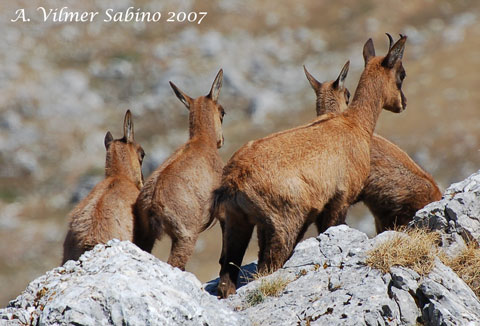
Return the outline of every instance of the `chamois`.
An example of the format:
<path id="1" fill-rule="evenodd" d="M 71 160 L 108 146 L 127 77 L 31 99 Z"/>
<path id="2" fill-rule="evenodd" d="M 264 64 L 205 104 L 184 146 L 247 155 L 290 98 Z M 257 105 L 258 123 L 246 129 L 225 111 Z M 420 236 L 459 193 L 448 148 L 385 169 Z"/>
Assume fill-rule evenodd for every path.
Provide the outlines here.
<path id="1" fill-rule="evenodd" d="M 363 202 L 373 214 L 377 233 L 399 226 L 409 224 L 416 212 L 431 202 L 440 200 L 442 195 L 431 175 L 426 172 L 419 166 L 402 150 L 397 146 L 381 136 L 374 134 L 372 138 L 370 157 L 370 173 L 357 200 Z M 348 72 L 348 63 L 342 70 L 337 80 L 323 83 L 318 81 L 305 69 L 305 73 L 316 95 L 316 111 L 318 116 L 328 113 L 340 113 L 347 108 L 349 96 L 348 89 L 343 86 L 344 81 Z M 394 43 L 389 34 L 390 46 Z"/>
<path id="2" fill-rule="evenodd" d="M 217 150 L 223 145 L 222 125 L 224 113 L 223 107 L 217 102 L 222 84 L 223 70 L 219 70 L 208 95 L 194 99 L 185 94 L 170 81 L 170 84 L 179 100 L 189 109 L 189 139 L 185 144 L 175 151 L 173 155 L 157 168 L 146 182 L 135 204 L 135 213 L 136 217 L 134 243 L 147 252 L 151 252 L 156 239 L 160 239 L 164 233 L 168 234 L 172 241 L 172 245 L 168 263 L 183 270 L 189 258 L 193 252 L 198 235 L 212 224 L 214 217 L 210 212 L 213 198 L 213 190 L 220 184 L 223 163 Z"/>
<path id="3" fill-rule="evenodd" d="M 70 213 L 69 229 L 64 242 L 63 265 L 68 259 L 77 260 L 82 253 L 93 248 L 96 244 L 105 243 L 114 238 L 133 241 L 134 218 L 132 209 L 143 183 L 143 178 L 141 167 L 145 153 L 141 146 L 134 141 L 134 128 L 131 113 L 129 109 L 124 116 L 124 138 L 114 140 L 111 133 L 107 132 L 104 141 L 106 149 L 105 179 L 96 185 L 85 199 L 80 202 Z"/>
<path id="4" fill-rule="evenodd" d="M 400 87 L 406 74 L 401 61 L 407 37 L 402 37 L 389 51 L 385 57 L 376 57 L 371 38 L 366 42 L 363 53 L 368 62 L 360 79 L 353 101 L 347 110 L 339 114 L 329 114 L 321 116 L 309 124 L 249 142 L 237 151 L 225 166 L 220 187 L 215 192 L 215 204 L 223 206 L 226 216 L 224 251 L 218 289 L 219 295 L 224 298 L 236 291 L 235 286 L 240 266 L 254 227 L 256 224 L 259 243 L 258 268 L 260 272 L 272 272 L 281 267 L 291 255 L 295 245 L 303 236 L 308 226 L 315 221 L 320 214 L 325 217 L 321 222 L 321 230 L 343 222 L 344 213 L 359 194 L 369 173 L 370 163 L 370 143 L 375 125 L 382 108 L 398 113 L 406 108 L 406 100 Z"/>

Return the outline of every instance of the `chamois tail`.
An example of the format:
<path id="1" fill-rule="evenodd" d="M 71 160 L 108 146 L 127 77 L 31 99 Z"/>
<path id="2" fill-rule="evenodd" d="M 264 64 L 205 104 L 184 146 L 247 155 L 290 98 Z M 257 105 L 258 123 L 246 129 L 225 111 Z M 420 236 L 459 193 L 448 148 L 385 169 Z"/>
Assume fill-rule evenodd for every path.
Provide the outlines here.
<path id="1" fill-rule="evenodd" d="M 138 247 L 147 252 L 151 253 L 156 239 L 158 235 L 162 234 L 160 225 L 152 225 L 150 221 L 151 221 L 151 212 L 148 211 L 150 210 L 144 211 L 136 202 L 133 207 L 134 216 L 133 241 Z"/>
<path id="2" fill-rule="evenodd" d="M 225 213 L 224 204 L 227 200 L 231 199 L 232 195 L 233 195 L 228 187 L 222 186 L 214 190 L 212 198 L 212 202 L 210 208 L 209 214 L 209 218 L 201 230 L 202 232 L 211 227 L 214 226 L 217 221 L 225 221 Z"/>

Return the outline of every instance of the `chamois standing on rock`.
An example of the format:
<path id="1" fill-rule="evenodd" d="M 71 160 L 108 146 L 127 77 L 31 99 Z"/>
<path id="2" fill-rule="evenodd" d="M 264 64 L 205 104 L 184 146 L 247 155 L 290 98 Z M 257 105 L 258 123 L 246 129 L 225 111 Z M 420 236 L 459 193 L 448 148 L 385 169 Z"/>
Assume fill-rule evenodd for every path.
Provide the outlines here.
<path id="1" fill-rule="evenodd" d="M 111 133 L 107 132 L 104 142 L 107 151 L 105 169 L 105 179 L 95 186 L 86 198 L 81 201 L 70 213 L 70 220 L 69 229 L 64 242 L 63 265 L 68 259 L 77 260 L 82 253 L 93 248 L 96 244 L 105 243 L 114 238 L 133 241 L 133 231 L 134 225 L 133 206 L 143 184 L 143 178 L 141 167 L 145 153 L 141 146 L 134 141 L 134 128 L 131 113 L 129 109 L 124 116 L 124 138 L 114 140 Z"/>
<path id="2" fill-rule="evenodd" d="M 221 69 L 213 82 L 209 95 L 192 99 L 170 82 L 172 88 L 179 99 L 189 110 L 189 140 L 161 165 L 154 172 L 146 182 L 135 204 L 136 221 L 134 243 L 147 252 L 151 252 L 156 239 L 160 239 L 164 233 L 168 234 L 172 241 L 172 245 L 168 263 L 183 270 L 189 258 L 193 252 L 198 235 L 212 224 L 214 217 L 210 212 L 213 198 L 213 190 L 219 186 L 221 178 L 223 163 L 218 151 L 223 144 L 222 124 L 224 113 L 223 107 L 217 102 L 222 84 L 223 72 Z"/>
<path id="3" fill-rule="evenodd" d="M 397 146 L 381 136 L 374 134 L 372 138 L 370 157 L 370 173 L 357 200 L 365 203 L 374 216 L 377 233 L 399 226 L 405 225 L 412 220 L 416 212 L 430 203 L 441 199 L 442 195 L 431 175 L 426 172 L 419 166 L 402 150 Z M 343 86 L 348 70 L 347 63 L 342 70 L 337 80 L 322 83 L 318 81 L 305 69 L 305 73 L 316 95 L 316 111 L 318 116 L 328 113 L 341 113 L 347 108 L 349 97 L 348 89 Z M 390 46 L 394 44 L 389 34 Z"/>
<path id="4" fill-rule="evenodd" d="M 259 243 L 259 255 L 258 266 L 259 272 L 272 272 L 280 268 L 291 255 L 296 244 L 303 236 L 308 226 L 322 216 L 320 231 L 343 222 L 346 211 L 361 191 L 370 169 L 370 143 L 375 125 L 382 108 L 395 112 L 402 112 L 407 104 L 401 88 L 405 73 L 401 61 L 407 37 L 402 37 L 389 51 L 385 57 L 376 57 L 372 40 L 368 40 L 364 47 L 364 58 L 368 61 L 360 80 L 353 100 L 348 109 L 339 114 L 326 114 L 316 119 L 312 123 L 250 142 L 237 151 L 225 166 L 220 187 L 215 192 L 215 204 L 223 207 L 212 210 L 225 211 L 226 217 L 224 250 L 218 292 L 224 298 L 234 293 L 240 266 L 254 227 L 256 224 Z"/>

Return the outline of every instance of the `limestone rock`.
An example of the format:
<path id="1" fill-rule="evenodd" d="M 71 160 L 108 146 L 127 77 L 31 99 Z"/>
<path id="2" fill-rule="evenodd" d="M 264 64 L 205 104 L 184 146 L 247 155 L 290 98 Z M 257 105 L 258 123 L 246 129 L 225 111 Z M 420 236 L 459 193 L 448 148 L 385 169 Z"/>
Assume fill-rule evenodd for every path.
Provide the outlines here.
<path id="1" fill-rule="evenodd" d="M 466 241 L 474 240 L 480 243 L 480 171 L 460 182 L 452 184 L 445 192 L 441 201 L 431 203 L 417 213 L 410 225 L 415 226 L 427 227 L 433 230 L 441 231 L 443 246 L 449 247 L 448 251 L 453 252 L 464 246 Z"/>
<path id="2" fill-rule="evenodd" d="M 228 308 L 224 303 L 204 291 L 201 284 L 193 274 L 180 271 L 144 252 L 131 243 L 112 240 L 106 245 L 98 245 L 91 251 L 84 254 L 78 262 L 69 261 L 63 266 L 51 271 L 30 283 L 25 292 L 11 302 L 8 308 L 0 310 L 0 324 L 5 321 L 9 325 L 173 325 L 249 325 L 248 321 Z"/>
<path id="3" fill-rule="evenodd" d="M 293 255 L 283 268 L 263 279 L 263 281 L 283 279 L 288 280 L 288 284 L 278 296 L 255 297 L 262 284 L 262 279 L 254 281 L 238 289 L 236 294 L 227 299 L 229 305 L 250 319 L 253 324 L 268 325 L 416 325 L 420 322 L 426 325 L 471 325 L 480 321 L 480 302 L 469 287 L 449 268 L 444 265 L 437 259 L 433 272 L 423 277 L 408 268 L 396 267 L 386 274 L 365 265 L 366 253 L 378 243 L 394 235 L 396 232 L 385 232 L 373 239 L 368 239 L 365 234 L 345 226 L 337 226 L 329 229 L 315 239 L 311 238 L 298 245 Z"/>

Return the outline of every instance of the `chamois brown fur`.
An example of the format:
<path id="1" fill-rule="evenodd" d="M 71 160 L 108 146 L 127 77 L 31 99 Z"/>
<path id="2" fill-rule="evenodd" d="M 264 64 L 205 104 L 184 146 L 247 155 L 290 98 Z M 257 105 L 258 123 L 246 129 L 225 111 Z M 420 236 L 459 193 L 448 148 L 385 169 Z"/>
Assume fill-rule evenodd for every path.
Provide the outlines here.
<path id="1" fill-rule="evenodd" d="M 363 190 L 357 199 L 364 202 L 373 214 L 377 233 L 399 226 L 409 224 L 416 212 L 431 202 L 440 200 L 442 195 L 431 175 L 426 172 L 419 166 L 403 151 L 397 146 L 381 136 L 374 134 L 372 138 L 370 157 L 370 173 L 365 183 Z M 340 113 L 347 108 L 349 95 L 348 90 L 342 85 L 348 71 L 345 71 L 346 64 L 336 81 L 332 81 L 320 83 L 305 69 L 306 76 L 316 94 L 316 111 L 318 116 L 328 113 Z"/>
<path id="2" fill-rule="evenodd" d="M 105 146 L 107 150 L 105 169 L 105 179 L 96 185 L 86 198 L 81 201 L 70 213 L 70 219 L 69 230 L 64 242 L 63 265 L 68 259 L 77 260 L 82 253 L 93 248 L 96 244 L 105 243 L 114 238 L 133 241 L 133 232 L 134 220 L 132 208 L 143 184 L 143 178 L 141 168 L 144 152 L 140 145 L 135 142 L 133 124 L 129 109 L 124 118 L 124 137 L 115 141 L 109 131 L 105 137 Z"/>
<path id="3" fill-rule="evenodd" d="M 321 230 L 343 222 L 344 213 L 358 196 L 369 173 L 370 163 L 370 143 L 376 121 L 383 107 L 396 113 L 405 109 L 406 101 L 400 87 L 405 73 L 401 63 L 406 37 L 402 37 L 392 48 L 385 57 L 375 57 L 372 40 L 367 41 L 364 47 L 364 56 L 368 62 L 360 79 L 353 101 L 347 110 L 339 114 L 324 115 L 309 124 L 250 142 L 237 151 L 225 166 L 220 187 L 216 192 L 216 205 L 222 205 L 226 215 L 224 251 L 218 293 L 222 298 L 234 293 L 240 265 L 255 225 L 259 242 L 259 254 L 258 267 L 260 272 L 271 272 L 281 267 L 290 256 L 296 244 L 302 237 L 308 226 L 322 216 Z"/>
<path id="4" fill-rule="evenodd" d="M 189 140 L 161 165 L 154 172 L 146 182 L 137 200 L 135 207 L 136 220 L 134 242 L 145 251 L 151 252 L 156 239 L 160 239 L 164 233 L 168 234 L 172 241 L 172 245 L 168 263 L 175 267 L 184 268 L 194 249 L 199 233 L 206 229 L 215 219 L 210 213 L 213 197 L 213 190 L 219 185 L 223 166 L 218 150 L 223 144 L 222 124 L 224 112 L 223 107 L 217 102 L 224 72 L 220 70 L 208 95 L 193 99 L 182 92 L 172 82 L 171 85 L 177 96 L 186 106 L 189 110 Z"/>

